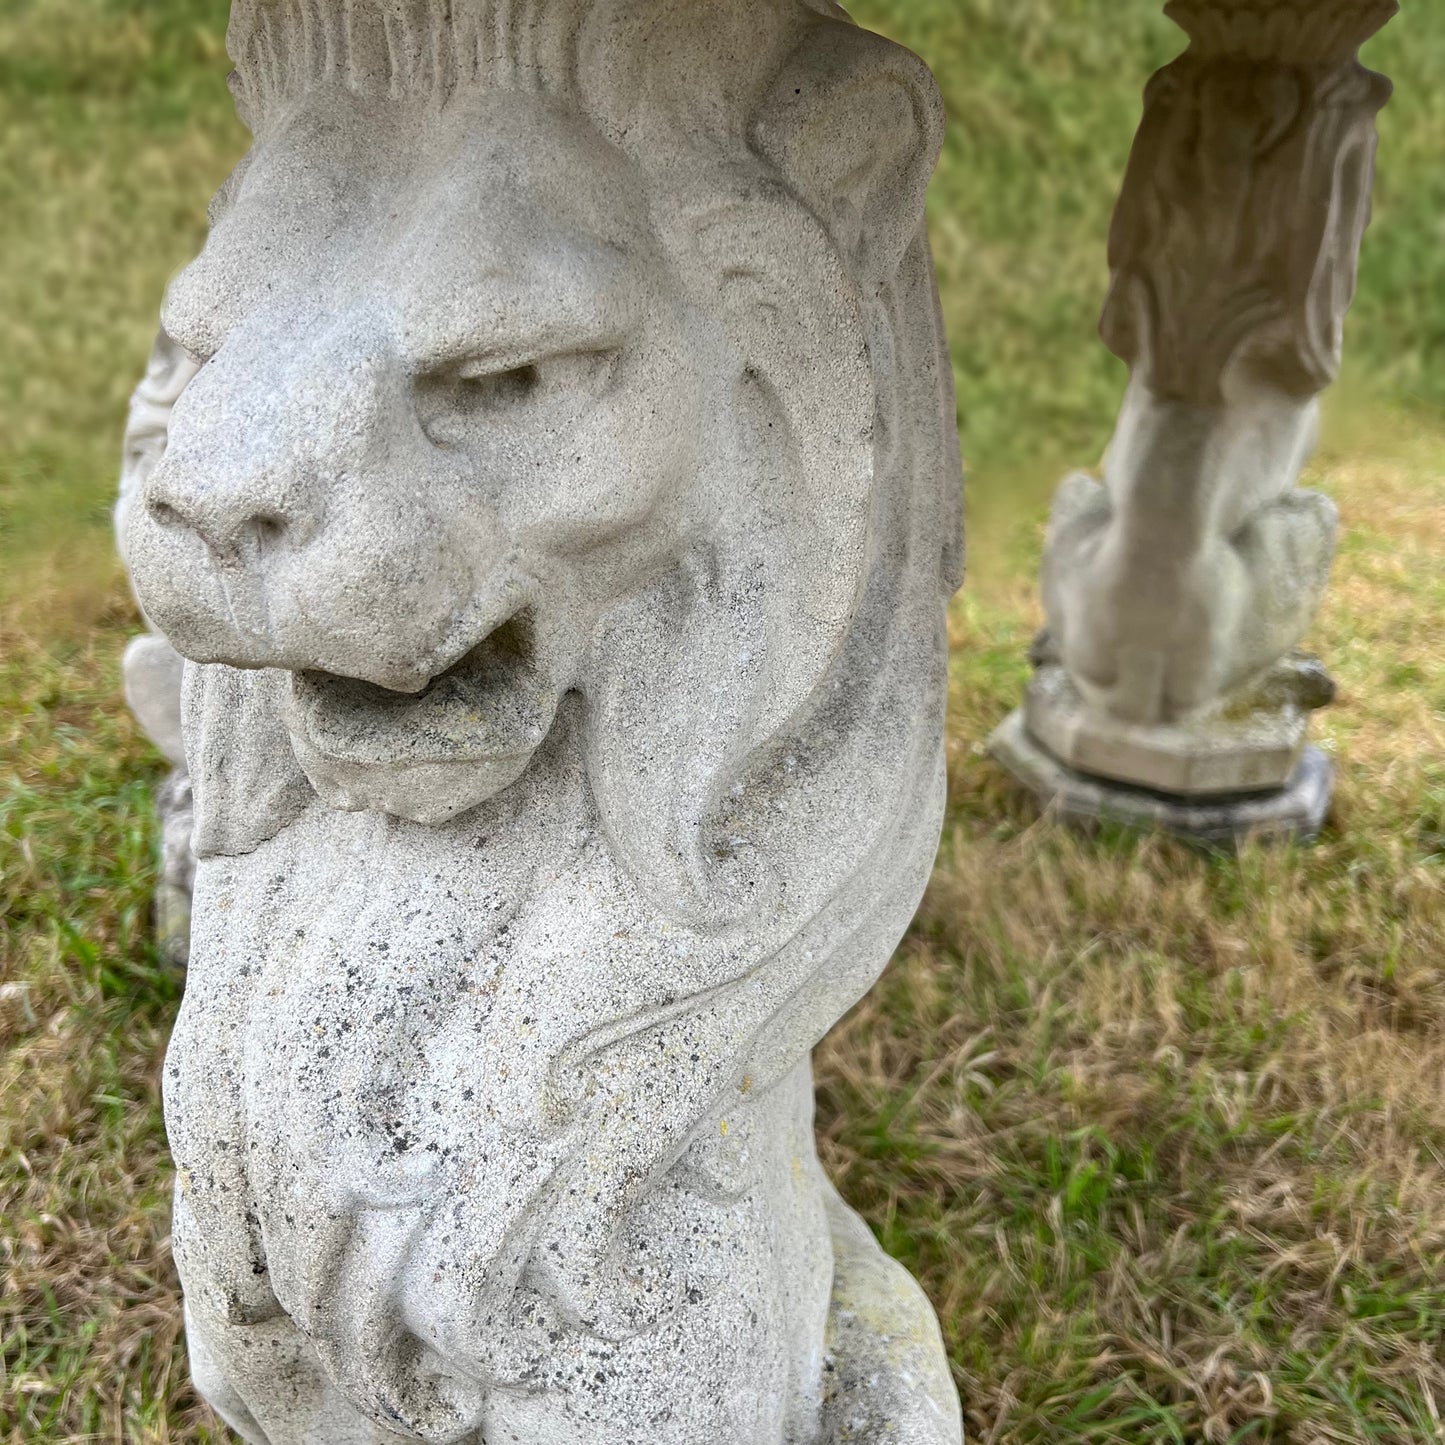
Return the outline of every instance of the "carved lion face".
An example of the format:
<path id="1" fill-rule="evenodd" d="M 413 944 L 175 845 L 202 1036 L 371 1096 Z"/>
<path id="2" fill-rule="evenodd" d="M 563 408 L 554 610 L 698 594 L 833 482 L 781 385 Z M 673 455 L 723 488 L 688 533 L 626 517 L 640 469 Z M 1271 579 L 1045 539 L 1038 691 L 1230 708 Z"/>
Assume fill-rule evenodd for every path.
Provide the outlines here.
<path id="1" fill-rule="evenodd" d="M 308 774 L 343 800 L 431 818 L 460 811 L 513 780 L 546 734 L 600 612 L 679 545 L 675 487 L 697 465 L 700 345 L 668 266 L 645 229 L 647 207 L 628 161 L 581 125 L 531 97 L 474 95 L 439 119 L 419 104 L 363 105 L 339 87 L 318 92 L 257 150 L 235 183 L 205 252 L 171 288 L 165 328 L 204 365 L 175 410 L 170 449 L 130 522 L 129 548 L 146 611 L 193 660 L 289 670 L 295 679 L 287 721 Z"/>
<path id="2" fill-rule="evenodd" d="M 192 661 L 264 671 L 299 766 L 325 802 L 436 825 L 496 795 L 526 769 L 570 690 L 585 697 L 588 774 L 610 838 L 670 910 L 715 916 L 721 875 L 745 867 L 747 822 L 723 819 L 742 775 L 822 691 L 865 613 L 875 636 L 853 638 L 860 656 L 902 655 L 911 634 L 884 635 L 896 610 L 913 607 L 931 637 L 957 548 L 952 414 L 922 224 L 923 198 L 942 133 L 937 94 L 916 59 L 849 26 L 779 0 L 763 45 L 726 6 L 708 12 L 728 61 L 712 76 L 675 75 L 668 62 L 682 9 L 579 2 L 559 55 L 462 85 L 464 11 L 445 8 L 426 47 L 372 38 L 377 68 L 311 63 L 344 43 L 344 26 L 319 48 L 284 6 L 262 6 L 231 36 L 245 74 L 238 87 L 258 144 L 219 198 L 206 252 L 171 287 L 164 326 L 203 366 L 173 410 L 169 448 L 128 519 L 127 551 L 145 611 Z M 891 685 L 878 669 L 855 701 L 861 749 L 866 708 Z M 591 34 L 621 26 L 627 43 L 592 46 Z M 441 55 L 428 85 L 415 65 Z"/>

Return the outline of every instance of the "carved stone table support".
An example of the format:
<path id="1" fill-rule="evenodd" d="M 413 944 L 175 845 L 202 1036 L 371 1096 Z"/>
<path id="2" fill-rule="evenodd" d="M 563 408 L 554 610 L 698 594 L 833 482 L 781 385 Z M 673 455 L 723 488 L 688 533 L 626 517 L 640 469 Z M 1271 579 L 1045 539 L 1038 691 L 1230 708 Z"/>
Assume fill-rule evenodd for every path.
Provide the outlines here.
<path id="1" fill-rule="evenodd" d="M 1042 579 L 1046 618 L 1026 703 L 994 736 L 994 753 L 1046 802 L 1076 821 L 1111 817 L 1222 843 L 1259 832 L 1313 838 L 1329 807 L 1330 764 L 1306 743 L 1310 712 L 1332 700 L 1333 686 L 1320 663 L 1297 652 L 1326 587 L 1338 528 L 1333 504 L 1296 484 L 1316 441 L 1320 394 L 1338 375 L 1343 319 L 1353 297 L 1358 254 L 1369 216 L 1378 112 L 1389 96 L 1389 82 L 1359 64 L 1358 48 L 1394 14 L 1394 0 L 1176 0 L 1165 8 L 1191 36 L 1188 52 L 1154 77 L 1113 223 L 1109 251 L 1113 282 L 1101 325 L 1105 344 L 1131 367 L 1131 381 L 1100 481 L 1077 473 L 1060 487 L 1048 530 Z"/>
<path id="2" fill-rule="evenodd" d="M 960 580 L 961 466 L 923 204 L 942 138 L 942 103 L 921 61 L 852 25 L 829 0 L 235 0 L 229 36 L 238 105 L 256 144 L 216 200 L 207 248 L 170 288 L 163 325 L 195 370 L 170 407 L 163 451 L 127 495 L 123 543 L 145 614 L 186 659 L 181 690 L 197 859 L 188 986 L 165 1068 L 165 1118 L 178 1173 L 173 1241 L 197 1386 L 254 1445 L 885 1445 L 960 1445 L 962 1416 L 932 1307 L 831 1188 L 814 1151 L 810 1050 L 886 965 L 927 884 L 943 816 L 947 600 Z"/>

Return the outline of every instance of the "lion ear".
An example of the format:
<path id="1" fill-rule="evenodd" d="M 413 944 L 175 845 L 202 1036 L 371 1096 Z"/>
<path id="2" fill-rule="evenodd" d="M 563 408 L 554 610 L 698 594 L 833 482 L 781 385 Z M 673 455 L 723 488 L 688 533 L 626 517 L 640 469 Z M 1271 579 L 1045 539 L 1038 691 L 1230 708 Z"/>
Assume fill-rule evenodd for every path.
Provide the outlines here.
<path id="1" fill-rule="evenodd" d="M 772 161 L 789 186 L 822 220 L 865 290 L 885 286 L 894 279 L 924 220 L 927 189 L 942 149 L 945 120 L 942 98 L 927 66 L 910 51 L 849 23 L 828 21 L 814 26 L 788 62 L 754 125 L 752 139 L 755 149 Z"/>

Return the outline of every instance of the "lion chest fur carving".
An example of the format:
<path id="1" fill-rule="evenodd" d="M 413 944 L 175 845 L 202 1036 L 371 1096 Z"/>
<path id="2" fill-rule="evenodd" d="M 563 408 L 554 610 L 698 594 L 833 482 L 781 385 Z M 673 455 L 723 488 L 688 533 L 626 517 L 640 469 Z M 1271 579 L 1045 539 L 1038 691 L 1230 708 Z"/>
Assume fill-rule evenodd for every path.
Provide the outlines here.
<path id="1" fill-rule="evenodd" d="M 923 890 L 941 819 L 945 600 L 957 582 L 959 485 L 952 398 L 922 215 L 942 122 L 932 82 L 915 58 L 855 28 L 821 0 L 238 0 L 231 27 L 238 102 L 257 144 L 218 198 L 208 247 L 170 290 L 164 327 L 201 365 L 172 412 L 168 448 L 128 518 L 127 550 L 146 613 L 189 660 L 184 691 L 198 858 L 191 977 L 166 1069 L 166 1110 L 178 1171 L 175 1235 L 197 1382 L 244 1438 L 272 1445 L 418 1440 L 476 1445 L 792 1445 L 849 1440 L 957 1443 L 959 1408 L 929 1306 L 831 1191 L 813 1152 L 810 1048 L 881 970 Z"/>

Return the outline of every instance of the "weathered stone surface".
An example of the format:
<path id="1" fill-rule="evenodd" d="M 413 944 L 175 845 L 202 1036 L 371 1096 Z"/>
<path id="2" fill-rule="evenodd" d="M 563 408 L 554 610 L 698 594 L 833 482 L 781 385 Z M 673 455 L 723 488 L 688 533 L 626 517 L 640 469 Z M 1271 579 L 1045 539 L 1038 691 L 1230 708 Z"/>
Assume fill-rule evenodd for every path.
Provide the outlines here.
<path id="1" fill-rule="evenodd" d="M 185 756 L 181 717 L 181 693 L 184 661 L 164 638 L 150 633 L 133 639 L 127 648 L 122 661 L 123 685 L 127 702 L 148 736 L 165 758 L 178 768 L 185 768 Z"/>
<path id="2" fill-rule="evenodd" d="M 946 599 L 959 581 L 960 502 L 953 399 L 922 215 L 943 118 L 924 66 L 818 3 L 529 0 L 237 0 L 231 30 L 238 102 L 257 144 L 219 199 L 207 250 L 171 287 L 164 327 L 202 367 L 174 404 L 167 450 L 129 514 L 127 549 L 145 611 L 188 658 L 183 702 L 198 855 L 191 975 L 166 1070 L 166 1116 L 178 1173 L 174 1238 L 197 1382 L 244 1438 L 269 1445 L 356 1445 L 406 1440 L 494 1445 L 774 1445 L 888 1440 L 957 1445 L 961 1418 L 932 1310 L 830 1189 L 813 1150 L 810 1048 L 881 971 L 926 884 L 942 815 Z"/>
<path id="3" fill-rule="evenodd" d="M 1205 56 L 1221 56 L 1258 63 L 1281 62 L 1297 66 L 1338 64 L 1353 58 L 1365 41 L 1382 28 L 1399 10 L 1398 0 L 1169 0 L 1164 9 L 1190 36 L 1195 53 Z"/>
<path id="4" fill-rule="evenodd" d="M 192 896 L 196 867 L 192 844 L 194 821 L 191 780 L 187 771 L 182 767 L 173 771 L 157 792 L 157 809 L 162 827 L 161 867 L 154 900 L 154 917 L 157 947 L 162 957 L 173 969 L 184 969 L 188 963 Z"/>
<path id="5" fill-rule="evenodd" d="M 1337 521 L 1332 503 L 1295 485 L 1316 438 L 1319 393 L 1338 372 L 1344 314 L 1353 295 L 1358 251 L 1369 212 L 1376 113 L 1388 84 L 1351 59 L 1322 73 L 1286 64 L 1257 64 L 1190 52 L 1155 77 L 1113 227 L 1109 252 L 1115 280 L 1102 322 L 1106 342 L 1134 371 L 1101 483 L 1079 474 L 1064 482 L 1051 521 L 1043 577 L 1049 631 L 1078 690 L 1099 710 L 1128 723 L 1171 723 L 1195 716 L 1265 670 L 1299 643 L 1327 583 Z"/>
<path id="6" fill-rule="evenodd" d="M 1030 734 L 1022 708 L 1009 716 L 990 738 L 989 752 L 1031 790 L 1050 817 L 1089 830 L 1104 821 L 1146 831 L 1159 830 L 1209 847 L 1231 849 L 1247 841 L 1314 842 L 1328 818 L 1334 769 L 1326 755 L 1317 747 L 1307 747 L 1286 787 L 1270 791 L 1194 798 L 1161 793 L 1078 772 L 1062 764 Z"/>

